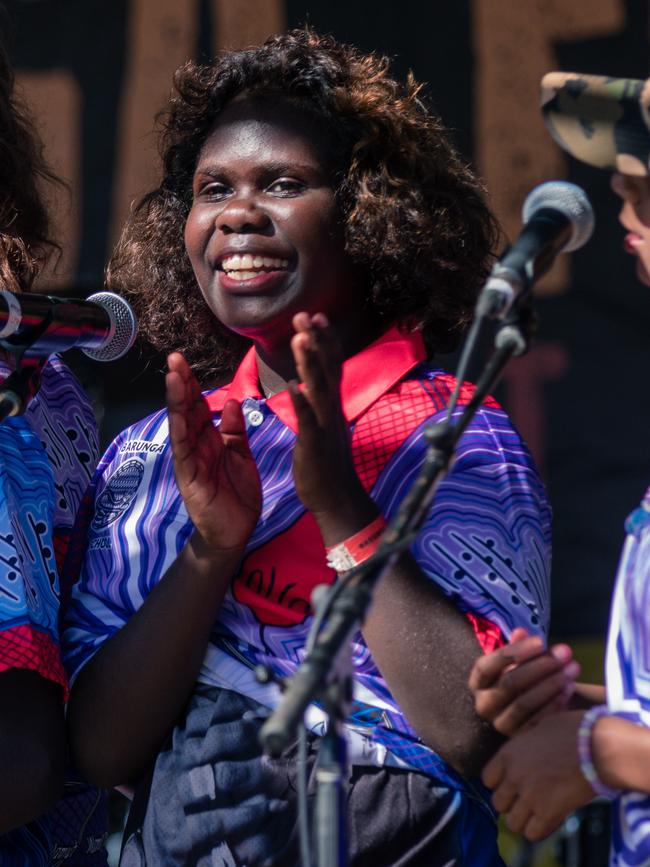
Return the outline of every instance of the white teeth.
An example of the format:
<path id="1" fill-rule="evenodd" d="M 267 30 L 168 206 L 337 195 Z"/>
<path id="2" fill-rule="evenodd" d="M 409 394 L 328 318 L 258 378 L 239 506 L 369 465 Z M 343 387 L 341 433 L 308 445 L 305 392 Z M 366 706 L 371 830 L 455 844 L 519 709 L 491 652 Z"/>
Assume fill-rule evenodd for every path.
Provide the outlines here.
<path id="1" fill-rule="evenodd" d="M 259 275 L 259 271 L 245 270 L 239 270 L 235 271 L 229 272 L 229 277 L 238 281 L 242 281 L 246 280 L 251 279 Z"/>
<path id="2" fill-rule="evenodd" d="M 258 255 L 254 256 L 250 254 L 234 254 L 223 259 L 222 264 L 222 269 L 230 274 L 246 272 L 255 275 L 254 268 L 257 272 L 262 269 L 274 270 L 285 269 L 288 267 L 288 260 L 277 258 L 263 257 Z"/>

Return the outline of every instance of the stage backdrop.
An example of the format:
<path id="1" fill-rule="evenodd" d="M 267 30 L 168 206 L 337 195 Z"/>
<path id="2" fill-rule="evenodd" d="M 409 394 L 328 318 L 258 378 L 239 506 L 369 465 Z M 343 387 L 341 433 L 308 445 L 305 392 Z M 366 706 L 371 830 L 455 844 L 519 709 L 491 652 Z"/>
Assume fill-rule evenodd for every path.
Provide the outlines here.
<path id="1" fill-rule="evenodd" d="M 607 177 L 565 158 L 544 130 L 538 111 L 538 84 L 544 71 L 559 68 L 642 78 L 648 75 L 648 0 L 459 0 L 455 2 L 302 0 L 9 0 L 5 34 L 23 93 L 36 116 L 51 164 L 70 186 L 53 204 L 64 257 L 40 286 L 79 295 L 100 287 L 105 262 L 132 200 L 154 180 L 157 162 L 152 120 L 169 92 L 172 71 L 187 58 L 207 58 L 220 48 L 245 45 L 304 22 L 341 39 L 391 55 L 401 77 L 410 69 L 427 84 L 431 101 L 451 129 L 457 146 L 485 179 L 495 210 L 511 238 L 519 231 L 521 205 L 528 191 L 541 181 L 565 177 L 587 188 L 597 214 L 597 231 L 590 245 L 570 259 L 563 256 L 540 288 L 537 308 L 541 322 L 536 346 L 527 357 L 511 364 L 500 396 L 533 449 L 546 480 L 555 510 L 554 627 L 556 633 L 594 635 L 603 632 L 624 517 L 650 482 L 650 397 L 645 382 L 650 373 L 650 290 L 636 285 L 632 262 L 625 258 Z M 102 412 L 105 441 L 130 421 L 161 404 L 161 360 L 136 349 L 123 364 L 82 369 Z"/>

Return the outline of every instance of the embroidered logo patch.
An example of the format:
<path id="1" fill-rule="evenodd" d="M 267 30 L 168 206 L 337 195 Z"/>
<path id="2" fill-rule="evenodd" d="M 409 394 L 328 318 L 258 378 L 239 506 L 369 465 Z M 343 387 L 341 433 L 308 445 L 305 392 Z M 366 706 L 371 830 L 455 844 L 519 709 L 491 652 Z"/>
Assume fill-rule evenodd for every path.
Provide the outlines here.
<path id="1" fill-rule="evenodd" d="M 144 463 L 134 458 L 126 462 L 110 477 L 105 488 L 97 500 L 95 506 L 95 516 L 91 525 L 92 529 L 98 530 L 106 528 L 124 513 L 135 497 L 144 474 Z"/>

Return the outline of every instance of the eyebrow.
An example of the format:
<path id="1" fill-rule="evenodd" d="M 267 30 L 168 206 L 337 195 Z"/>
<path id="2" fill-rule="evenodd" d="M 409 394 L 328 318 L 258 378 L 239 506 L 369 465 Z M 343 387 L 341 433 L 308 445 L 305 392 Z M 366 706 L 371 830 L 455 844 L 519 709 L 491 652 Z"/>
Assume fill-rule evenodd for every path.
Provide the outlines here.
<path id="1" fill-rule="evenodd" d="M 311 173 L 324 173 L 323 168 L 314 164 L 281 161 L 268 161 L 258 167 L 260 175 L 275 174 L 289 174 L 295 171 L 305 171 Z M 216 163 L 208 163 L 197 166 L 194 175 L 205 175 L 211 177 L 222 177 L 228 175 L 229 171 L 227 166 Z"/>

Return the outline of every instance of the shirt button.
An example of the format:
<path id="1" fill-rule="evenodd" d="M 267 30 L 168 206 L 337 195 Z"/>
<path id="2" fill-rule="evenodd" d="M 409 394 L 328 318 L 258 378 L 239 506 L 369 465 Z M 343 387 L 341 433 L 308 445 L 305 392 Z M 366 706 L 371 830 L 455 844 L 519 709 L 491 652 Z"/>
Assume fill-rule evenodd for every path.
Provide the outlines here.
<path id="1" fill-rule="evenodd" d="M 258 426 L 263 423 L 264 418 L 263 414 L 258 410 L 252 410 L 248 415 L 247 419 L 249 424 L 254 427 Z"/>

